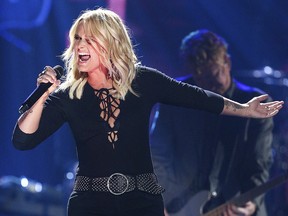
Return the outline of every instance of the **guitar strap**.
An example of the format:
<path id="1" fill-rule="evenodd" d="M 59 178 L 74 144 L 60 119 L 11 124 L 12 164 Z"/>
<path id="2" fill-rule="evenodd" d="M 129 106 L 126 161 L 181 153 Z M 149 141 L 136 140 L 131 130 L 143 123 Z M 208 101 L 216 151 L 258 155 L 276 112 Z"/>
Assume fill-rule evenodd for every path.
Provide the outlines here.
<path id="1" fill-rule="evenodd" d="M 209 176 L 210 184 L 210 192 L 218 192 L 219 182 L 219 176 L 221 167 L 223 163 L 224 158 L 223 155 L 224 148 L 221 141 L 219 141 L 217 145 L 215 158 L 214 161 L 213 165 L 212 170 Z"/>
<path id="2" fill-rule="evenodd" d="M 240 134 L 238 133 L 236 138 L 235 140 L 235 144 L 231 153 L 232 153 L 229 160 L 229 163 L 227 164 L 223 161 L 227 159 L 226 158 L 225 154 L 227 154 L 224 149 L 223 143 L 219 139 L 218 141 L 215 158 L 211 172 L 209 176 L 210 182 L 210 192 L 216 192 L 216 194 L 222 193 L 220 194 L 224 195 L 224 198 L 228 198 L 225 195 L 225 190 L 223 190 L 223 186 L 227 185 L 230 180 L 232 170 L 235 165 L 236 160 L 238 156 L 236 155 L 242 155 L 240 154 L 239 143 L 239 138 Z M 220 176 L 223 175 L 221 169 L 223 170 L 227 169 L 227 170 L 224 175 L 226 176 Z"/>
<path id="3" fill-rule="evenodd" d="M 234 162 L 231 160 L 233 160 L 236 153 L 236 149 L 238 145 L 238 142 L 239 134 L 236 139 L 236 143 L 234 147 L 233 154 L 230 161 L 228 165 L 226 165 L 224 161 L 225 157 L 225 152 L 224 145 L 221 140 L 223 136 L 222 132 L 226 131 L 225 125 L 228 123 L 225 121 L 226 117 L 224 116 L 219 116 L 219 120 L 218 118 L 215 140 L 217 141 L 216 145 L 216 153 L 214 156 L 214 163 L 213 163 L 211 171 L 209 175 L 210 185 L 210 192 L 215 192 L 217 193 L 221 191 L 221 185 L 225 184 L 228 180 L 229 174 L 231 169 Z M 225 94 L 224 96 L 228 98 L 233 98 L 233 96 L 235 92 L 236 86 L 235 87 L 235 82 L 233 81 L 230 88 Z M 223 166 L 229 166 L 228 170 L 226 173 L 225 179 L 224 183 L 223 181 L 219 182 L 220 178 L 222 181 L 221 174 L 221 169 L 223 169 Z"/>

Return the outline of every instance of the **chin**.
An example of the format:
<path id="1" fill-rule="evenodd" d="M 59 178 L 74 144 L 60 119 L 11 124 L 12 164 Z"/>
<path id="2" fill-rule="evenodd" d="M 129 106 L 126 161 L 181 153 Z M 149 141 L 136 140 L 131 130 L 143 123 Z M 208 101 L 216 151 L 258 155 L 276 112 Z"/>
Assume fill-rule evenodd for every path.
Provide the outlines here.
<path id="1" fill-rule="evenodd" d="M 83 66 L 85 65 L 79 64 L 77 66 L 78 70 L 82 72 L 86 72 L 87 71 L 87 67 Z"/>

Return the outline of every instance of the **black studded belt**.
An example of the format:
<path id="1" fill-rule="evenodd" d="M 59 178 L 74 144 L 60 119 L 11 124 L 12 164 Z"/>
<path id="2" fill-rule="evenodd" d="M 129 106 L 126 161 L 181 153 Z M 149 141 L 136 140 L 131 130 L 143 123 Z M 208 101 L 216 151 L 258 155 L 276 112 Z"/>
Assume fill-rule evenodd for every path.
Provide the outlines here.
<path id="1" fill-rule="evenodd" d="M 132 191 L 136 189 L 147 192 L 153 194 L 160 194 L 164 192 L 164 188 L 159 185 L 155 173 L 147 173 L 134 176 L 129 175 L 125 175 L 121 173 L 115 173 L 107 177 L 103 177 L 93 178 L 85 176 L 77 176 L 75 181 L 74 188 L 75 191 L 88 191 L 109 192 L 115 195 L 120 195 L 126 192 Z"/>

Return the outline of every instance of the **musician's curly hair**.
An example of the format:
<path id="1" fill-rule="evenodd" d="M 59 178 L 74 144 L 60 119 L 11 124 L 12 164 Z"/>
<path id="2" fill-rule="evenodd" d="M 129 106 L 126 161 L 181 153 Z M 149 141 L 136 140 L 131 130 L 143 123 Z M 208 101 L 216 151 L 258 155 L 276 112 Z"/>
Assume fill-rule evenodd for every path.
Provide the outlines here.
<path id="1" fill-rule="evenodd" d="M 215 63 L 221 54 L 226 54 L 229 56 L 228 52 L 227 54 L 228 46 L 227 42 L 221 37 L 212 32 L 205 29 L 201 29 L 190 33 L 183 39 L 180 48 L 180 59 L 182 60 L 185 67 L 198 73 L 200 73 L 201 68 L 211 64 Z"/>

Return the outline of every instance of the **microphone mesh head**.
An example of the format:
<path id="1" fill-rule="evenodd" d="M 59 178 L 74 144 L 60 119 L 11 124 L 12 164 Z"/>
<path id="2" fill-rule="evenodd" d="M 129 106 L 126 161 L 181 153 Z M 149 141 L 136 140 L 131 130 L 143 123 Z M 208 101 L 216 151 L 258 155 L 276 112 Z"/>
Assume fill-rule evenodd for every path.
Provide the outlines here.
<path id="1" fill-rule="evenodd" d="M 64 70 L 62 66 L 58 65 L 54 66 L 53 68 L 55 71 L 57 75 L 56 76 L 57 79 L 60 79 L 64 74 Z"/>

